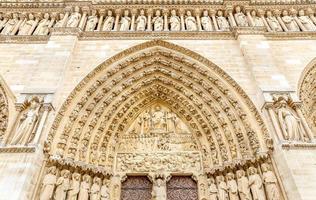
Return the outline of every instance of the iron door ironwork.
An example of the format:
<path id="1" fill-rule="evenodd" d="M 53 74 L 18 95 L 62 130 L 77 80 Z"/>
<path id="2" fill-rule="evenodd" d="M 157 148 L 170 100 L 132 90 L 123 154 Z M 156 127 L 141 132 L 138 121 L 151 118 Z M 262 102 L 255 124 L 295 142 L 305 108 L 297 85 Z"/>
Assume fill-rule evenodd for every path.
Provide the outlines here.
<path id="1" fill-rule="evenodd" d="M 187 176 L 173 176 L 167 184 L 167 200 L 198 200 L 198 193 L 197 184 L 191 177 Z"/>
<path id="2" fill-rule="evenodd" d="M 152 184 L 148 179 L 147 177 L 143 176 L 130 176 L 122 183 L 121 200 L 151 200 L 152 196 L 151 194 L 152 190 Z"/>

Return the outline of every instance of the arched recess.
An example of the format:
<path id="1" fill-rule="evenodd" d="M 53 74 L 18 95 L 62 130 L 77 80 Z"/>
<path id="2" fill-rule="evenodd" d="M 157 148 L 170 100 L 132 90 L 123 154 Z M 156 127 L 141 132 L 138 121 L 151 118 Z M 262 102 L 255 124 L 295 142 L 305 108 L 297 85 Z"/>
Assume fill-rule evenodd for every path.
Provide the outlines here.
<path id="1" fill-rule="evenodd" d="M 158 102 L 174 112 L 189 128 L 192 132 L 199 150 L 203 153 L 202 158 L 204 168 L 221 168 L 230 164 L 239 164 L 241 160 L 254 160 L 268 153 L 270 139 L 260 115 L 251 101 L 236 82 L 217 66 L 205 58 L 185 48 L 160 40 L 156 40 L 137 45 L 122 52 L 107 60 L 86 76 L 72 92 L 59 111 L 46 141 L 46 150 L 53 159 L 65 159 L 76 161 L 90 165 L 104 166 L 108 169 L 112 169 L 115 162 L 115 152 L 118 137 L 126 131 L 142 112 L 150 105 Z"/>
<path id="2" fill-rule="evenodd" d="M 312 129 L 314 134 L 316 134 L 316 58 L 309 63 L 303 72 L 300 79 L 298 86 L 299 97 L 302 102 L 302 107 L 303 115 L 304 113 L 306 119 L 310 125 Z"/>

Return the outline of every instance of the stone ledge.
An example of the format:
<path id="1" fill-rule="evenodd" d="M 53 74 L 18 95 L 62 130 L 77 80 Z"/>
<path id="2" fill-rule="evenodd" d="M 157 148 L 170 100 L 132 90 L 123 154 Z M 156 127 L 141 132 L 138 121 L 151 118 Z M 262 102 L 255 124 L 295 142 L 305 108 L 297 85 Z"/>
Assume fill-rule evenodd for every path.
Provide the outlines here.
<path id="1" fill-rule="evenodd" d="M 286 143 L 282 143 L 281 146 L 282 148 L 287 150 L 294 149 L 311 149 L 316 150 L 316 143 L 312 143 L 300 142 L 290 143 L 292 142 L 284 142 Z"/>
<path id="2" fill-rule="evenodd" d="M 0 153 L 34 153 L 36 151 L 37 147 L 35 146 L 8 146 L 6 147 L 0 147 Z"/>

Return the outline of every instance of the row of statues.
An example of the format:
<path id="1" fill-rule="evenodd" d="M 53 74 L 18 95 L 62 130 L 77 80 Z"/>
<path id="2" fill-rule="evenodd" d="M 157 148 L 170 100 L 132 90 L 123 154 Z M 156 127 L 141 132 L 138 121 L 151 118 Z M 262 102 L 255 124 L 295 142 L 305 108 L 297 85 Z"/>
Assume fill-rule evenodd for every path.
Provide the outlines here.
<path id="1" fill-rule="evenodd" d="M 6 14 L 0 13 L 0 35 L 48 35 L 51 28 L 66 27 L 74 28 L 78 27 L 85 31 L 91 32 L 94 31 L 229 31 L 231 27 L 266 27 L 268 31 L 274 32 L 291 31 L 316 31 L 316 19 L 313 11 L 310 7 L 306 11 L 302 9 L 297 12 L 296 10 L 283 10 L 282 12 L 278 10 L 273 11 L 251 10 L 243 11 L 240 6 L 236 6 L 234 11 L 224 11 L 220 10 L 216 11 L 203 10 L 202 12 L 193 12 L 190 10 L 171 10 L 170 12 L 166 10 L 155 10 L 153 14 L 144 10 L 125 10 L 121 12 L 109 10 L 97 13 L 96 9 L 89 11 L 75 7 L 72 12 L 45 14 L 38 13 L 35 15 L 31 13 L 27 14 L 23 13 L 10 13 Z"/>

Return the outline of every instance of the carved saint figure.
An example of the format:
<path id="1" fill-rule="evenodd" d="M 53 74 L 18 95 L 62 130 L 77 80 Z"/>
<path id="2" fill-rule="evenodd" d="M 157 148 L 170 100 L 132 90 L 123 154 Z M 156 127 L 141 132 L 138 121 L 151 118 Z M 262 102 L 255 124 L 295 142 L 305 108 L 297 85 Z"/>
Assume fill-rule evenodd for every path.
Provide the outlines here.
<path id="1" fill-rule="evenodd" d="M 94 177 L 92 187 L 91 185 L 90 196 L 90 200 L 100 200 L 101 195 L 100 194 L 101 186 L 102 182 L 101 184 L 101 179 L 98 177 Z"/>
<path id="2" fill-rule="evenodd" d="M 213 30 L 211 18 L 209 17 L 208 12 L 209 11 L 205 10 L 203 12 L 203 16 L 201 18 L 201 23 L 203 30 L 207 31 L 211 31 Z"/>
<path id="3" fill-rule="evenodd" d="M 111 31 L 113 27 L 114 21 L 115 20 L 113 16 L 112 15 L 112 11 L 110 10 L 108 10 L 107 15 L 107 17 L 105 18 L 103 26 L 102 31 Z"/>
<path id="4" fill-rule="evenodd" d="M 305 16 L 305 11 L 302 9 L 300 9 L 298 14 L 299 14 L 298 18 L 299 20 L 305 28 L 309 31 L 316 31 L 316 27 L 314 23 L 312 21 L 308 16 Z"/>
<path id="5" fill-rule="evenodd" d="M 257 16 L 257 12 L 254 10 L 251 11 L 251 16 L 253 20 L 254 26 L 264 26 L 263 19 L 262 21 L 261 17 Z"/>
<path id="6" fill-rule="evenodd" d="M 272 171 L 270 165 L 266 163 L 263 163 L 261 167 L 263 172 L 263 181 L 266 189 L 267 195 L 267 199 L 270 200 L 280 200 L 279 192 L 278 190 L 277 183 L 277 179 L 275 175 Z"/>
<path id="7" fill-rule="evenodd" d="M 129 16 L 129 10 L 126 10 L 124 11 L 124 15 L 121 19 L 120 24 L 120 31 L 128 31 L 130 27 L 131 22 L 131 18 Z"/>
<path id="8" fill-rule="evenodd" d="M 147 17 L 145 16 L 145 12 L 146 11 L 142 10 L 141 9 L 140 14 L 137 18 L 136 21 L 136 30 L 139 31 L 145 31 L 147 22 Z"/>
<path id="9" fill-rule="evenodd" d="M 216 177 L 217 182 L 218 186 L 218 199 L 221 200 L 228 200 L 228 196 L 227 191 L 228 190 L 227 185 L 225 181 L 224 176 L 220 175 Z"/>
<path id="10" fill-rule="evenodd" d="M 2 12 L 1 15 L 0 20 L 1 18 L 0 25 L 0 31 L 2 29 L 7 22 L 9 18 L 10 15 L 6 14 L 5 14 L 3 18 L 2 16 Z"/>
<path id="11" fill-rule="evenodd" d="M 173 31 L 180 31 L 181 24 L 180 21 L 180 17 L 177 16 L 176 12 L 177 11 L 173 9 L 172 11 L 171 9 L 171 16 L 169 21 L 170 25 L 170 30 Z"/>
<path id="12" fill-rule="evenodd" d="M 68 170 L 62 170 L 61 173 L 61 177 L 60 177 L 57 179 L 56 188 L 54 199 L 57 200 L 65 200 L 66 198 L 67 191 L 68 191 L 70 187 L 70 183 L 69 179 L 70 173 Z"/>
<path id="13" fill-rule="evenodd" d="M 286 10 L 285 9 L 282 13 L 283 16 L 282 19 L 285 25 L 289 31 L 300 31 L 300 29 L 295 20 L 294 17 L 288 15 L 288 11 Z"/>
<path id="14" fill-rule="evenodd" d="M 65 15 L 62 13 L 59 14 L 59 19 L 54 26 L 56 28 L 62 27 L 64 23 L 64 19 Z"/>
<path id="15" fill-rule="evenodd" d="M 7 23 L 5 25 L 2 31 L 1 32 L 2 35 L 12 35 L 12 32 L 16 26 L 19 22 L 18 15 L 17 13 L 13 13 L 12 18 L 13 19 L 9 19 Z"/>
<path id="16" fill-rule="evenodd" d="M 56 175 L 57 171 L 56 167 L 55 166 L 51 166 L 53 167 L 48 168 L 47 173 L 44 177 L 43 179 L 41 191 L 40 198 L 40 200 L 48 200 L 52 199 L 55 186 L 57 179 Z"/>
<path id="17" fill-rule="evenodd" d="M 160 10 L 156 10 L 155 15 L 155 16 L 152 21 L 152 22 L 154 25 L 154 31 L 162 31 L 163 29 L 163 23 L 164 23 L 162 15 L 161 17 L 161 12 Z"/>
<path id="18" fill-rule="evenodd" d="M 261 177 L 257 174 L 257 169 L 253 167 L 249 167 L 249 183 L 253 197 L 253 200 L 266 200 L 263 186 L 263 184 Z"/>
<path id="19" fill-rule="evenodd" d="M 80 174 L 76 172 L 72 174 L 72 180 L 70 188 L 68 192 L 67 199 L 68 200 L 77 200 L 77 197 L 79 193 L 80 189 Z"/>
<path id="20" fill-rule="evenodd" d="M 223 16 L 223 13 L 220 9 L 217 14 L 218 15 L 217 18 L 217 23 L 220 31 L 229 31 L 229 27 L 230 27 L 228 22 L 226 18 L 226 17 Z"/>
<path id="21" fill-rule="evenodd" d="M 94 31 L 98 22 L 98 17 L 96 15 L 97 11 L 96 10 L 92 10 L 91 14 L 87 19 L 85 31 Z"/>
<path id="22" fill-rule="evenodd" d="M 152 122 L 154 130 L 164 130 L 165 126 L 166 126 L 165 119 L 165 114 L 161 108 L 160 106 L 156 106 L 155 111 L 152 115 Z"/>
<path id="23" fill-rule="evenodd" d="M 153 186 L 153 189 L 152 194 L 153 200 L 165 200 L 166 198 L 166 186 L 164 180 L 160 178 L 158 178 L 155 182 Z"/>
<path id="24" fill-rule="evenodd" d="M 25 19 L 21 24 L 19 28 L 18 35 L 28 35 L 32 34 L 30 32 L 35 25 L 36 21 L 34 19 L 34 15 L 30 13 L 28 17 L 30 19 L 28 20 Z"/>
<path id="25" fill-rule="evenodd" d="M 245 175 L 245 171 L 243 170 L 238 170 L 236 173 L 237 177 L 238 191 L 239 191 L 240 199 L 243 200 L 252 200 L 251 194 L 250 192 L 249 181 L 247 177 Z"/>
<path id="26" fill-rule="evenodd" d="M 272 31 L 279 32 L 283 31 L 281 25 L 280 26 L 278 19 L 277 21 L 276 17 L 273 16 L 271 11 L 267 11 L 266 16 L 267 14 L 267 19 L 266 17 L 267 22 L 270 27 Z"/>
<path id="27" fill-rule="evenodd" d="M 210 196 L 210 200 L 217 200 L 218 195 L 218 191 L 217 187 L 215 183 L 215 181 L 213 177 L 212 176 L 209 180 L 209 188 Z"/>
<path id="28" fill-rule="evenodd" d="M 227 174 L 227 187 L 229 195 L 229 199 L 232 200 L 239 200 L 238 193 L 238 189 L 236 180 L 234 178 L 234 174 L 230 172 L 230 173 Z"/>
<path id="29" fill-rule="evenodd" d="M 245 27 L 249 26 L 247 18 L 243 12 L 241 12 L 241 10 L 240 6 L 236 6 L 235 10 L 235 14 L 234 15 L 237 25 L 238 26 Z"/>
<path id="30" fill-rule="evenodd" d="M 39 23 L 37 27 L 34 32 L 34 35 L 48 35 L 49 31 L 49 29 L 52 23 L 51 22 L 49 19 L 49 15 L 50 14 L 46 13 L 45 12 L 44 17 Z"/>
<path id="31" fill-rule="evenodd" d="M 74 11 L 69 17 L 67 22 L 66 27 L 71 27 L 73 28 L 78 26 L 81 18 L 80 9 L 77 5 L 74 9 Z"/>
<path id="32" fill-rule="evenodd" d="M 38 97 L 34 96 L 36 97 L 32 97 L 28 104 L 29 104 L 29 106 L 19 119 L 19 123 L 17 125 L 16 131 L 11 143 L 12 144 L 16 145 L 17 144 L 27 144 L 31 139 L 32 134 L 34 134 L 35 130 L 34 130 L 36 126 L 38 121 L 40 105 L 40 101 Z"/>
<path id="33" fill-rule="evenodd" d="M 101 197 L 101 200 L 110 200 L 109 189 L 107 185 L 107 181 L 109 180 L 105 179 L 104 178 L 100 193 Z"/>
<path id="34" fill-rule="evenodd" d="M 189 31 L 197 31 L 197 25 L 195 17 L 192 16 L 191 11 L 188 10 L 186 14 L 187 14 L 186 19 L 185 17 L 186 30 Z"/>
<path id="35" fill-rule="evenodd" d="M 87 200 L 89 199 L 90 185 L 91 177 L 87 174 L 86 173 L 83 177 L 83 179 L 80 185 L 80 190 L 78 198 L 78 200 Z"/>

